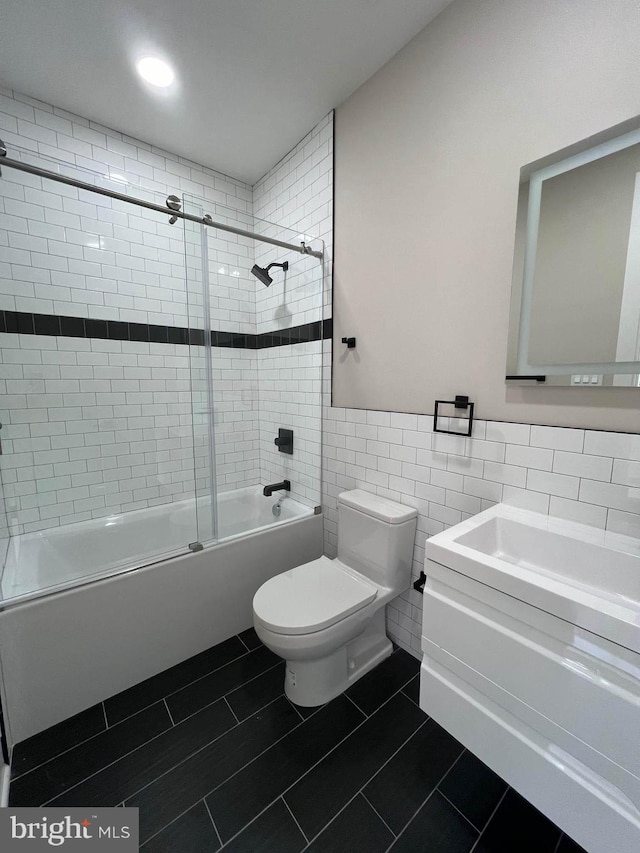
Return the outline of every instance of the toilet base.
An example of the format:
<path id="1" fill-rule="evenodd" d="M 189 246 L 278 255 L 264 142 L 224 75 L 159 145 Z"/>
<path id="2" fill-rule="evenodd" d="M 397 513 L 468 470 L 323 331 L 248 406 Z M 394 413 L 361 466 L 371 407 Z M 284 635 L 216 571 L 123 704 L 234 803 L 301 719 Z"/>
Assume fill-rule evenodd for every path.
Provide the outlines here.
<path id="1" fill-rule="evenodd" d="M 383 607 L 376 612 L 363 633 L 331 654 L 315 660 L 302 660 L 286 661 L 285 676 L 285 694 L 294 704 L 304 707 L 313 707 L 324 704 L 339 695 L 360 678 L 392 653 L 393 647 L 385 632 L 385 608 Z"/>

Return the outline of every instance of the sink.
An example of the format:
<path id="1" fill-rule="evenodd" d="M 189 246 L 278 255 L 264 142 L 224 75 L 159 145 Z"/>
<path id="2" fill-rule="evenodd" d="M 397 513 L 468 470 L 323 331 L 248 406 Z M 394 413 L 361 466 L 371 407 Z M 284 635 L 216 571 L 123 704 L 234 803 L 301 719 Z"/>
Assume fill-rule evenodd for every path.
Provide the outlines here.
<path id="1" fill-rule="evenodd" d="M 517 508 L 499 504 L 429 539 L 426 546 L 426 557 L 451 569 L 621 645 L 640 654 L 640 541 L 634 538 L 604 531 L 588 526 Z"/>

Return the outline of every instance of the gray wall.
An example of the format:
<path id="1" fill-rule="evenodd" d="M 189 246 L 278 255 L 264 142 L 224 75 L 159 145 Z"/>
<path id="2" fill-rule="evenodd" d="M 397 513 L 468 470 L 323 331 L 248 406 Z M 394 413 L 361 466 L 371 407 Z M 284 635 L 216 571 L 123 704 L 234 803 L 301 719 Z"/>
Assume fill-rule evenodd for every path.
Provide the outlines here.
<path id="1" fill-rule="evenodd" d="M 640 7 L 636 0 L 537 0 L 457 0 L 338 109 L 336 117 L 335 252 L 335 320 L 334 405 L 422 413 L 432 412 L 433 400 L 465 392 L 477 401 L 479 418 L 615 429 L 637 429 L 638 395 L 629 389 L 505 388 L 504 380 L 519 168 L 640 113 L 640 65 L 636 59 L 640 30 Z M 358 349 L 347 352 L 339 342 L 344 334 L 358 337 Z"/>

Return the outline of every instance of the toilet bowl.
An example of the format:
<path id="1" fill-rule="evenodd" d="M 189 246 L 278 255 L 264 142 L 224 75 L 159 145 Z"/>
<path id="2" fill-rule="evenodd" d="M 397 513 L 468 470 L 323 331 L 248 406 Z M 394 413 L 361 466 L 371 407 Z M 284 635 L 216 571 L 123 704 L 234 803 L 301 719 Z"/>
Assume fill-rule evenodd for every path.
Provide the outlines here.
<path id="1" fill-rule="evenodd" d="M 254 627 L 261 641 L 276 654 L 285 659 L 285 693 L 295 704 L 308 707 L 320 705 L 337 696 L 391 653 L 392 645 L 386 635 L 384 605 L 409 586 L 417 513 L 414 509 L 360 490 L 341 493 L 338 499 L 338 555 L 336 559 L 323 557 L 282 573 L 269 580 L 258 589 L 253 601 Z"/>

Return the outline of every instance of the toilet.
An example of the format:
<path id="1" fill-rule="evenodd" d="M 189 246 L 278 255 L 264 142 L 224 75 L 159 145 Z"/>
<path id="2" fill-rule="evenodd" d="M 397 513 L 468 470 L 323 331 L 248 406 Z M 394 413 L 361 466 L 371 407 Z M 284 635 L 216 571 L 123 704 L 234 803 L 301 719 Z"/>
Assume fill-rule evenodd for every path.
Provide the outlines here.
<path id="1" fill-rule="evenodd" d="M 323 704 L 336 696 L 391 654 L 392 646 L 385 631 L 385 604 L 408 588 L 410 581 L 417 510 L 361 490 L 342 492 L 338 498 L 338 550 L 336 560 L 323 557 L 282 573 L 265 582 L 256 592 L 253 602 L 254 627 L 263 644 L 285 660 L 285 694 L 296 705 L 311 707 Z"/>

